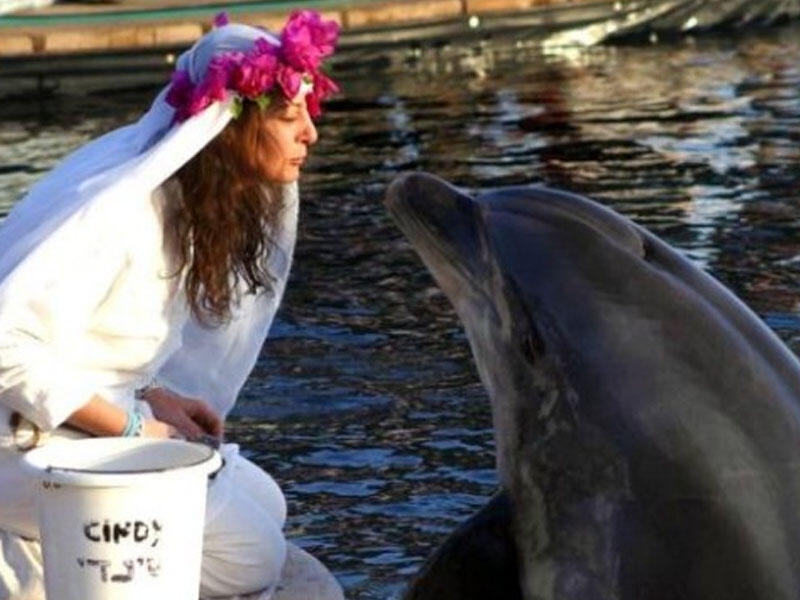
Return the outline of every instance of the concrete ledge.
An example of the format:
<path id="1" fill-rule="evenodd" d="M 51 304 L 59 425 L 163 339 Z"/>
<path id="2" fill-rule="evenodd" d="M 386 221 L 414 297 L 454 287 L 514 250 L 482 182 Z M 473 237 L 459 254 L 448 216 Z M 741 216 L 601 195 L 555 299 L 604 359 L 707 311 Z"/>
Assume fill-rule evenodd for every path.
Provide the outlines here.
<path id="1" fill-rule="evenodd" d="M 555 4 L 570 4 L 562 0 L 465 0 L 465 9 L 468 14 L 477 14 L 491 12 L 509 12 L 523 10 Z"/>
<path id="2" fill-rule="evenodd" d="M 406 1 L 351 8 L 344 11 L 344 21 L 343 25 L 347 28 L 353 28 L 401 23 L 433 21 L 448 18 L 455 18 L 464 14 L 463 0 L 406 0 Z"/>
<path id="3" fill-rule="evenodd" d="M 250 25 L 264 27 L 272 31 L 279 31 L 286 22 L 289 13 L 274 12 L 272 13 L 237 13 L 232 16 L 232 20 Z M 320 11 L 320 13 L 324 19 L 333 20 L 340 24 L 344 28 L 345 17 L 343 15 L 342 11 L 334 10 Z M 203 28 L 207 31 L 211 27 L 210 23 Z"/>
<path id="4" fill-rule="evenodd" d="M 197 23 L 177 23 L 173 24 L 166 24 L 158 26 L 151 26 L 153 46 L 161 46 L 185 44 L 189 45 L 203 35 L 204 29 L 202 25 Z"/>
<path id="5" fill-rule="evenodd" d="M 213 15 L 184 17 L 155 12 L 149 14 L 141 0 L 121 0 L 112 7 L 96 4 L 72 5 L 58 4 L 25 12 L 23 26 L 3 26 L 0 18 L 0 56 L 34 56 L 128 50 L 148 50 L 189 45 L 210 28 Z M 344 0 L 322 11 L 325 16 L 340 23 L 344 34 L 396 25 L 400 28 L 456 20 L 477 14 L 504 12 L 511 13 L 554 4 L 566 5 L 587 4 L 597 0 L 389 0 L 371 3 Z M 286 8 L 259 8 L 250 10 L 239 4 L 231 7 L 232 20 L 277 30 L 285 23 L 288 13 Z M 210 0 L 163 0 L 159 8 L 169 9 L 189 6 L 201 10 Z M 75 23 L 62 24 L 47 17 L 62 18 L 66 15 L 75 18 Z M 123 18 L 125 10 L 144 12 L 135 19 Z M 116 12 L 120 13 L 119 21 L 114 19 Z"/>
<path id="6" fill-rule="evenodd" d="M 24 54 L 31 54 L 35 51 L 34 37 L 26 35 L 6 35 L 0 34 L 0 56 Z"/>
<path id="7" fill-rule="evenodd" d="M 34 32 L 29 36 L 32 40 L 32 48 L 46 54 L 54 54 L 124 49 L 189 44 L 202 35 L 204 29 L 197 23 L 176 23 L 175 24 L 141 25 L 126 27 L 112 27 L 74 28 L 44 32 L 38 35 Z M 6 37 L 0 33 L 0 44 Z M 7 54 L 1 50 L 0 54 Z"/>
<path id="8" fill-rule="evenodd" d="M 280 582 L 274 593 L 262 592 L 234 597 L 229 600 L 345 600 L 340 584 L 322 563 L 314 557 L 291 542 L 287 542 L 287 554 Z"/>

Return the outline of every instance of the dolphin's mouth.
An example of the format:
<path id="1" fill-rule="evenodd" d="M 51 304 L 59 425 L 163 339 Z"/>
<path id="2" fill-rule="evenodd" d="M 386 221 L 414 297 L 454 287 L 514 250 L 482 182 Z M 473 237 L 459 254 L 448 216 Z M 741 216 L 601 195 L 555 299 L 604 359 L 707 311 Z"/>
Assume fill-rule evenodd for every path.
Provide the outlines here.
<path id="1" fill-rule="evenodd" d="M 444 264 L 455 275 L 475 288 L 480 288 L 477 284 L 478 274 L 486 271 L 481 256 L 485 241 L 476 225 L 480 215 L 480 209 L 471 198 L 456 188 L 433 176 L 420 173 L 412 173 L 395 179 L 387 191 L 385 203 L 394 221 L 410 242 L 434 275 L 440 280 Z"/>

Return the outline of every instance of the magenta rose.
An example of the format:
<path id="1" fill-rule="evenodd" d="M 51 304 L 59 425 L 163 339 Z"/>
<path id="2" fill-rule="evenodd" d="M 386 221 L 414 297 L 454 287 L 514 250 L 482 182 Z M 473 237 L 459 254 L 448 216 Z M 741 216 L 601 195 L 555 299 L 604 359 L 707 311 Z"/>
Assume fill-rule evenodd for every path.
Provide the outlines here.
<path id="1" fill-rule="evenodd" d="M 287 65 L 281 64 L 278 69 L 277 76 L 277 81 L 287 99 L 291 100 L 295 98 L 299 92 L 303 77 L 303 73 Z"/>
<path id="2" fill-rule="evenodd" d="M 209 65 L 204 79 L 202 85 L 206 93 L 216 101 L 225 97 L 225 89 L 229 86 L 229 82 L 233 66 L 235 66 L 235 62 L 225 57 L 219 57 L 212 60 Z"/>
<path id="3" fill-rule="evenodd" d="M 229 19 L 227 13 L 223 11 L 217 14 L 214 18 L 212 23 L 215 28 L 224 26 L 229 24 Z"/>
<path id="4" fill-rule="evenodd" d="M 232 88 L 245 97 L 253 99 L 268 90 L 275 84 L 275 74 L 278 64 L 277 58 L 273 54 L 267 53 L 260 53 L 256 54 L 249 54 L 232 70 L 230 82 Z"/>
<path id="5" fill-rule="evenodd" d="M 320 72 L 316 72 L 313 78 L 313 88 L 306 99 L 308 110 L 311 117 L 315 119 L 321 115 L 321 102 L 339 91 L 339 88 L 335 82 Z"/>
<path id="6" fill-rule="evenodd" d="M 167 103 L 176 108 L 182 105 L 189 98 L 194 87 L 187 72 L 183 70 L 176 70 L 171 77 L 171 85 L 167 93 L 166 98 Z"/>
<path id="7" fill-rule="evenodd" d="M 281 52 L 287 63 L 299 70 L 311 72 L 317 70 L 323 58 L 332 54 L 339 34 L 339 25 L 334 21 L 323 21 L 319 13 L 306 10 L 293 12 L 281 34 Z"/>
<path id="8" fill-rule="evenodd" d="M 214 102 L 225 99 L 229 90 L 236 92 L 240 97 L 259 101 L 277 85 L 289 101 L 297 97 L 304 79 L 309 77 L 313 84 L 313 89 L 307 97 L 309 112 L 315 117 L 321 113 L 321 102 L 338 90 L 335 83 L 319 71 L 322 59 L 332 54 L 339 35 L 339 25 L 333 21 L 324 21 L 317 12 L 305 10 L 292 13 L 280 36 L 281 46 L 276 45 L 266 37 L 255 40 L 252 49 L 246 53 L 234 51 L 225 52 L 212 59 L 202 80 L 198 84 L 194 84 L 186 71 L 178 70 L 173 74 L 166 98 L 167 103 L 175 108 L 175 121 L 181 122 L 200 112 Z M 221 13 L 213 23 L 218 27 L 228 24 L 227 16 Z"/>

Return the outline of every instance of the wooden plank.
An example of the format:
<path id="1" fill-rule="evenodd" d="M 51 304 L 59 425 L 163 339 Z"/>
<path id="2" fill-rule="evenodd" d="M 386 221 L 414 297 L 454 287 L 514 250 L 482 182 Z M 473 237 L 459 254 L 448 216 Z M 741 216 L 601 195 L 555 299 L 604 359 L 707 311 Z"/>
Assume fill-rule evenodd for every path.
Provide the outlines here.
<path id="1" fill-rule="evenodd" d="M 35 46 L 33 37 L 28 35 L 0 35 L 0 56 L 9 56 L 30 54 L 34 52 Z"/>
<path id="2" fill-rule="evenodd" d="M 564 0 L 465 0 L 465 6 L 467 14 L 475 14 L 491 12 L 511 12 L 529 9 L 554 4 L 574 4 L 574 1 Z"/>
<path id="3" fill-rule="evenodd" d="M 385 25 L 393 23 L 403 24 L 411 22 L 419 22 L 432 21 L 463 16 L 463 0 L 408 0 L 404 2 L 388 3 L 370 6 L 356 6 L 344 10 L 344 24 L 346 28 L 353 28 L 370 26 Z"/>

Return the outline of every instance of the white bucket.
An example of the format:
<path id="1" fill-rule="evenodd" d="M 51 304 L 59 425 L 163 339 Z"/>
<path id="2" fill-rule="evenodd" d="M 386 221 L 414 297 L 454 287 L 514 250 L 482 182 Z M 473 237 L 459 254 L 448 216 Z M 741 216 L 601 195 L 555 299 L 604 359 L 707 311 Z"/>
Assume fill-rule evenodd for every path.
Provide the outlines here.
<path id="1" fill-rule="evenodd" d="M 151 440 L 140 438 L 89 438 L 52 443 L 28 452 L 24 461 L 40 476 L 39 519 L 42 541 L 46 592 L 49 600 L 184 600 L 197 600 L 198 596 L 208 476 L 220 468 L 222 461 L 218 452 L 206 446 L 177 440 Z"/>

